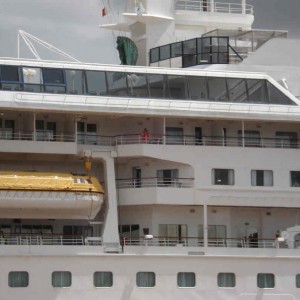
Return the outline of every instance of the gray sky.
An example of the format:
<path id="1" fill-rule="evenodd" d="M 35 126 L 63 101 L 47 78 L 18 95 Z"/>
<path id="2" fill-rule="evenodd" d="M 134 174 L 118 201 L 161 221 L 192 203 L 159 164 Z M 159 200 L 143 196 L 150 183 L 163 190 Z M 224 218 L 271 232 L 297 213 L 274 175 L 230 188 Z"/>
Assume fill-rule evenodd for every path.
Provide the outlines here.
<path id="1" fill-rule="evenodd" d="M 0 56 L 16 57 L 17 53 L 17 30 L 22 29 L 46 41 L 82 61 L 90 62 L 109 63 L 119 63 L 114 37 L 111 31 L 99 29 L 98 24 L 105 23 L 109 17 L 102 18 L 101 14 L 102 0 L 87 0 L 82 1 L 76 0 L 0 0 Z M 289 31 L 289 37 L 300 37 L 300 0 L 247 0 L 247 4 L 253 4 L 255 13 L 255 22 L 252 28 L 263 29 L 276 29 Z M 126 0 L 111 0 L 112 5 L 116 6 L 116 11 L 121 8 Z M 26 57 L 32 57 L 23 43 L 21 49 L 21 56 Z M 42 58 L 46 58 L 43 52 L 41 52 Z M 109 0 L 103 0 L 105 3 Z M 47 51 L 47 59 L 49 55 Z"/>

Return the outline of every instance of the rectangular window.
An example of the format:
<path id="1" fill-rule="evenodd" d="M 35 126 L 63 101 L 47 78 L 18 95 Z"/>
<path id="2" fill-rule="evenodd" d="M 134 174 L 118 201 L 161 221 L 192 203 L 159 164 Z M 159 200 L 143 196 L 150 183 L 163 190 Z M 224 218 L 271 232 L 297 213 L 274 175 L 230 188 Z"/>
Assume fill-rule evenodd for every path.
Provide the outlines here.
<path id="1" fill-rule="evenodd" d="M 300 171 L 292 171 L 290 172 L 291 176 L 291 186 L 294 187 L 300 187 Z"/>
<path id="2" fill-rule="evenodd" d="M 208 91 L 208 97 L 210 101 L 225 102 L 229 101 L 228 100 L 228 94 L 226 82 L 225 78 L 219 77 L 207 77 Z"/>
<path id="3" fill-rule="evenodd" d="M 107 83 L 108 87 L 108 94 L 112 96 L 122 97 L 123 96 L 128 96 L 127 75 L 127 73 L 117 72 L 106 72 Z"/>
<path id="4" fill-rule="evenodd" d="M 179 272 L 177 275 L 177 283 L 178 287 L 195 287 L 196 284 L 195 273 L 191 272 Z"/>
<path id="5" fill-rule="evenodd" d="M 84 94 L 85 84 L 84 74 L 82 70 L 65 70 L 66 81 L 67 85 L 67 93 L 70 94 Z"/>
<path id="6" fill-rule="evenodd" d="M 186 243 L 187 241 L 188 232 L 188 228 L 186 224 L 159 224 L 159 235 L 161 239 L 161 242 L 165 242 L 168 245 L 175 245 L 179 243 Z"/>
<path id="7" fill-rule="evenodd" d="M 41 68 L 23 67 L 22 69 L 23 73 L 24 87 L 24 91 L 31 92 L 42 92 L 43 90 L 43 86 L 42 73 Z"/>
<path id="8" fill-rule="evenodd" d="M 183 143 L 183 128 L 179 127 L 166 127 L 166 143 L 169 144 L 182 145 Z"/>
<path id="9" fill-rule="evenodd" d="M 300 288 L 300 274 L 297 274 L 295 278 L 296 280 L 296 287 L 299 288 Z"/>
<path id="10" fill-rule="evenodd" d="M 113 283 L 113 276 L 112 272 L 102 272 L 98 271 L 100 272 L 94 272 L 94 286 L 97 287 L 112 287 Z"/>
<path id="11" fill-rule="evenodd" d="M 2 65 L 0 71 L 1 69 L 1 77 L 2 87 L 1 85 L 2 90 L 17 90 L 19 91 L 23 89 L 21 82 L 20 73 L 20 68 L 16 66 L 8 66 Z"/>
<path id="12" fill-rule="evenodd" d="M 244 132 L 244 136 L 242 130 L 239 130 L 238 132 L 239 146 L 252 147 L 260 147 L 260 133 L 259 131 L 245 130 Z M 244 144 L 243 141 L 243 137 L 244 139 Z"/>
<path id="13" fill-rule="evenodd" d="M 212 172 L 212 181 L 214 185 L 234 185 L 234 170 L 230 169 L 213 169 Z"/>
<path id="14" fill-rule="evenodd" d="M 151 99 L 152 98 L 157 98 L 159 99 L 168 98 L 166 86 L 166 76 L 162 74 L 148 74 L 149 91 Z"/>
<path id="15" fill-rule="evenodd" d="M 218 287 L 235 287 L 236 283 L 235 274 L 233 273 L 218 273 L 217 282 L 218 280 Z"/>
<path id="16" fill-rule="evenodd" d="M 129 86 L 130 95 L 134 97 L 148 98 L 149 96 L 149 92 L 147 75 L 146 74 L 136 73 L 129 73 L 128 75 L 127 73 L 128 88 Z"/>
<path id="17" fill-rule="evenodd" d="M 260 273 L 258 274 L 257 275 L 257 287 L 262 288 L 274 288 L 275 286 L 275 278 L 274 274 L 268 273 Z"/>
<path id="18" fill-rule="evenodd" d="M 66 91 L 65 81 L 64 74 L 62 69 L 56 69 L 46 68 L 43 70 L 44 90 L 47 93 L 65 93 Z"/>
<path id="19" fill-rule="evenodd" d="M 29 276 L 28 272 L 24 271 L 13 271 L 8 273 L 8 283 L 9 287 L 15 288 L 16 287 L 27 287 L 29 284 Z"/>
<path id="20" fill-rule="evenodd" d="M 276 137 L 276 147 L 281 148 L 297 148 L 298 146 L 297 137 L 297 133 L 295 132 L 277 132 L 275 133 Z"/>
<path id="21" fill-rule="evenodd" d="M 252 170 L 251 173 L 251 185 L 254 186 L 273 186 L 273 171 L 269 170 Z"/>
<path id="22" fill-rule="evenodd" d="M 134 225 L 119 225 L 119 233 L 121 237 L 121 238 L 126 239 L 126 243 L 133 244 L 134 244 L 139 241 L 140 232 L 138 223 Z"/>
<path id="23" fill-rule="evenodd" d="M 72 279 L 71 272 L 67 271 L 56 271 L 52 273 L 52 286 L 55 287 L 61 287 L 65 288 L 66 287 L 70 287 L 72 283 Z"/>
<path id="24" fill-rule="evenodd" d="M 168 84 L 170 97 L 172 99 L 186 99 L 188 98 L 187 93 L 187 85 L 186 76 L 170 75 L 167 76 L 168 80 Z"/>
<path id="25" fill-rule="evenodd" d="M 189 96 L 191 100 L 195 100 L 206 101 L 208 100 L 208 92 L 207 88 L 206 77 L 194 76 L 188 76 L 187 78 L 188 84 Z"/>
<path id="26" fill-rule="evenodd" d="M 107 95 L 107 91 L 106 78 L 105 72 L 95 71 L 86 71 L 87 91 L 88 94 L 91 95 Z"/>
<path id="27" fill-rule="evenodd" d="M 155 273 L 153 272 L 138 272 L 136 275 L 136 283 L 138 287 L 154 287 L 155 285 Z"/>
<path id="28" fill-rule="evenodd" d="M 157 170 L 157 182 L 158 186 L 177 186 L 178 184 L 179 169 L 166 169 L 164 170 Z"/>

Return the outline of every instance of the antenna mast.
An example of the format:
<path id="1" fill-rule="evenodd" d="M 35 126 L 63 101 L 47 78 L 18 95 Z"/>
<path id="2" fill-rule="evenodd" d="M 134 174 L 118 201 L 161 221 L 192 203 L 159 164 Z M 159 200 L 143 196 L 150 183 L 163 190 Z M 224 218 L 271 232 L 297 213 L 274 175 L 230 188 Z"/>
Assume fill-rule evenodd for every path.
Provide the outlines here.
<path id="1" fill-rule="evenodd" d="M 36 59 L 41 60 L 40 56 L 39 56 L 38 52 L 32 43 L 32 41 L 33 41 L 49 50 L 70 60 L 76 62 L 80 62 L 80 61 L 54 46 L 30 34 L 22 30 L 18 30 L 17 51 L 17 55 L 19 59 L 20 57 L 20 37 L 22 37 L 22 38 L 29 49 Z"/>

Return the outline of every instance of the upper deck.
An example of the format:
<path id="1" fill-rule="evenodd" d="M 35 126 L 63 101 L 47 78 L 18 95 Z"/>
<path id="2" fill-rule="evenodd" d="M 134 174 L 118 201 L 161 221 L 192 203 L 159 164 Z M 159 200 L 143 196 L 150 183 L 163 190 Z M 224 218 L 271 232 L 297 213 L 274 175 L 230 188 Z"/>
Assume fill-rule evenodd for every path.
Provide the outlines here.
<path id="1" fill-rule="evenodd" d="M 68 111 L 105 112 L 120 112 L 120 109 L 127 108 L 121 113 L 136 114 L 154 114 L 161 115 L 171 111 L 180 116 L 207 114 L 217 112 L 227 117 L 241 113 L 246 114 L 248 118 L 256 118 L 259 114 L 265 118 L 286 114 L 290 119 L 292 115 L 296 116 L 300 113 L 299 100 L 277 82 L 267 75 L 259 73 L 239 72 L 226 72 L 206 71 L 194 69 L 172 69 L 84 64 L 64 63 L 39 61 L 3 59 L 0 63 L 0 96 L 3 107 L 11 107 L 17 104 L 19 108 L 25 107 L 33 109 L 51 109 Z"/>

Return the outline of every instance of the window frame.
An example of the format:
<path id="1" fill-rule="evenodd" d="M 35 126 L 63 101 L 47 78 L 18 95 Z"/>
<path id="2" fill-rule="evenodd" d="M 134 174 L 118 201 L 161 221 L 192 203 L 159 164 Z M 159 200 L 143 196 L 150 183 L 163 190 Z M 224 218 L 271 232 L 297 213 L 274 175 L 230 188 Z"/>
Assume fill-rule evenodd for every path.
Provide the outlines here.
<path id="1" fill-rule="evenodd" d="M 51 283 L 53 288 L 70 288 L 72 285 L 72 273 L 69 271 L 53 271 L 51 275 Z M 69 274 L 70 276 L 70 285 L 66 286 L 58 286 L 54 285 L 54 276 L 57 274 Z"/>
<path id="2" fill-rule="evenodd" d="M 29 273 L 26 271 L 10 271 L 8 274 L 8 286 L 11 288 L 25 288 L 29 286 Z M 26 275 L 26 277 L 27 285 L 21 286 L 23 285 L 11 285 L 11 276 L 13 275 L 17 275 L 17 274 L 21 276 L 22 275 Z"/>
<path id="3" fill-rule="evenodd" d="M 217 284 L 219 288 L 221 288 L 232 289 L 236 287 L 236 277 L 235 273 L 231 272 L 219 272 L 217 276 Z M 220 285 L 220 281 L 223 279 L 220 277 L 224 275 L 233 275 L 233 285 L 231 286 L 223 285 L 225 286 Z"/>
<path id="4" fill-rule="evenodd" d="M 264 289 L 274 289 L 276 285 L 275 276 L 273 273 L 257 273 L 257 288 Z M 264 281 L 268 279 L 266 278 L 268 275 L 272 275 L 273 279 L 273 286 L 271 287 L 265 287 L 259 286 L 259 277 L 261 276 L 263 275 L 265 276 Z"/>
<path id="5" fill-rule="evenodd" d="M 213 168 L 212 171 L 212 185 L 217 186 L 234 186 L 235 184 L 235 174 L 234 169 L 218 168 Z M 217 179 L 222 175 L 220 173 L 218 177 L 217 176 L 216 171 L 227 171 L 227 177 L 226 182 L 229 182 L 227 183 L 222 183 L 221 179 Z M 231 175 L 229 174 L 232 173 Z M 219 182 L 221 183 L 218 183 Z"/>
<path id="6" fill-rule="evenodd" d="M 196 276 L 195 272 L 178 272 L 177 275 L 177 287 L 180 288 L 195 288 L 196 286 Z M 188 275 L 186 274 L 193 275 L 193 285 L 189 286 L 184 286 L 179 284 L 180 278 L 181 275 L 185 275 L 183 274 Z"/>
<path id="7" fill-rule="evenodd" d="M 93 274 L 93 286 L 96 288 L 111 288 L 113 285 L 113 273 L 110 271 L 95 271 Z M 97 286 L 95 283 L 95 281 L 96 277 L 95 279 L 96 274 L 100 274 L 104 275 L 104 276 L 109 274 L 110 276 L 110 285 L 106 286 L 105 285 L 101 286 Z"/>
<path id="8" fill-rule="evenodd" d="M 139 288 L 155 288 L 156 284 L 156 276 L 155 272 L 149 271 L 140 271 L 136 273 L 136 286 Z M 148 275 L 153 274 L 154 276 L 154 284 L 151 286 L 145 286 L 139 285 L 138 281 L 139 279 L 139 275 L 143 275 L 141 274 L 150 274 Z"/>

